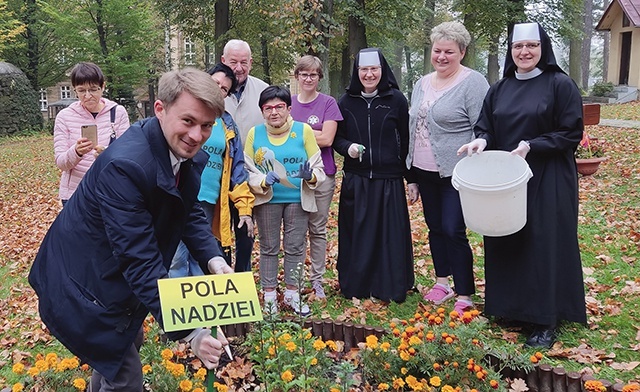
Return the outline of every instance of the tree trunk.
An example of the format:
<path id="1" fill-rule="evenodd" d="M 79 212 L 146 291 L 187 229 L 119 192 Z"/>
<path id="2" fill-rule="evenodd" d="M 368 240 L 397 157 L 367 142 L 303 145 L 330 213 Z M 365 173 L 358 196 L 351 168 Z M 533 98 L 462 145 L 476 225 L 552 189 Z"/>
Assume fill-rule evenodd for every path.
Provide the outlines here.
<path id="1" fill-rule="evenodd" d="M 424 20 L 425 31 L 430 32 L 434 26 L 435 4 L 435 0 L 425 0 L 425 10 L 427 11 Z M 431 42 L 428 36 L 424 46 L 423 55 L 423 74 L 427 74 L 433 70 L 430 60 L 431 50 Z"/>
<path id="2" fill-rule="evenodd" d="M 324 45 L 325 49 L 324 52 L 320 53 L 318 57 L 321 59 L 323 66 L 323 73 L 325 76 L 320 82 L 320 90 L 330 95 L 331 91 L 329 80 L 330 76 L 329 58 L 330 50 L 330 43 L 331 41 L 329 28 L 326 27 L 321 30 L 324 34 Z M 323 0 L 323 13 L 328 16 L 332 18 L 333 12 L 334 0 Z"/>
<path id="3" fill-rule="evenodd" d="M 475 39 L 472 35 L 471 41 L 467 48 L 466 47 L 466 52 L 464 57 L 461 62 L 464 65 L 472 69 L 477 69 L 476 58 L 476 46 Z M 473 22 L 473 15 L 469 14 L 464 14 L 464 26 L 470 26 Z"/>
<path id="4" fill-rule="evenodd" d="M 398 41 L 394 43 L 395 48 L 394 53 L 394 60 L 392 68 L 392 71 L 395 77 L 398 84 L 400 90 L 403 90 L 402 64 L 403 62 L 403 49 L 404 43 Z"/>
<path id="5" fill-rule="evenodd" d="M 602 31 L 603 45 L 603 54 L 602 77 L 602 81 L 607 81 L 608 79 L 609 58 L 610 46 L 610 31 Z M 604 0 L 603 9 L 606 10 L 610 2 L 608 0 Z"/>
<path id="6" fill-rule="evenodd" d="M 225 43 L 222 38 L 228 31 L 230 26 L 229 11 L 229 0 L 216 0 L 215 5 L 215 25 L 214 29 L 215 49 L 215 54 L 216 62 L 220 61 L 223 50 Z"/>
<path id="7" fill-rule="evenodd" d="M 266 39 L 263 35 L 260 40 L 261 48 L 261 53 L 262 63 L 264 74 L 264 80 L 267 84 L 271 85 L 270 63 L 268 57 L 268 43 Z"/>
<path id="8" fill-rule="evenodd" d="M 350 66 L 346 68 L 347 73 L 350 73 L 351 66 L 355 57 L 360 50 L 367 47 L 367 43 L 365 25 L 362 19 L 356 14 L 360 14 L 364 15 L 365 9 L 365 0 L 356 0 L 356 2 L 359 12 L 351 14 L 348 19 L 348 51 L 350 62 Z M 345 72 L 345 68 L 343 66 L 343 72 Z"/>
<path id="9" fill-rule="evenodd" d="M 489 47 L 489 52 L 487 60 L 487 75 L 488 83 L 491 85 L 495 84 L 500 78 L 500 69 L 498 53 L 500 37 L 498 36 L 492 38 Z"/>
<path id="10" fill-rule="evenodd" d="M 405 64 L 407 71 L 406 86 L 407 96 L 410 98 L 412 95 L 413 86 L 414 82 L 414 74 L 413 76 L 414 71 L 412 66 L 411 57 L 411 49 L 407 46 L 404 47 L 405 60 Z"/>
<path id="11" fill-rule="evenodd" d="M 578 86 L 582 88 L 581 66 L 582 46 L 582 37 L 577 37 L 575 38 L 571 38 L 569 42 L 569 75 Z M 574 10 L 571 15 L 572 21 L 571 23 L 573 28 L 577 31 L 583 31 L 583 17 L 578 10 Z"/>
<path id="12" fill-rule="evenodd" d="M 594 26 L 593 25 L 593 0 L 584 0 L 584 29 L 585 35 L 582 42 L 581 63 L 582 86 L 584 90 L 588 90 L 589 86 L 590 72 L 591 44 Z"/>
<path id="13" fill-rule="evenodd" d="M 27 54 L 27 60 L 28 68 L 23 70 L 30 81 L 33 88 L 38 92 L 40 88 L 39 75 L 39 46 L 38 37 L 35 26 L 37 21 L 37 5 L 36 0 L 27 0 L 25 6 L 25 10 L 23 23 L 25 24 L 26 28 Z"/>
<path id="14" fill-rule="evenodd" d="M 171 28 L 169 16 L 165 16 L 164 21 L 164 58 L 165 72 L 172 71 L 172 56 L 171 33 Z"/>

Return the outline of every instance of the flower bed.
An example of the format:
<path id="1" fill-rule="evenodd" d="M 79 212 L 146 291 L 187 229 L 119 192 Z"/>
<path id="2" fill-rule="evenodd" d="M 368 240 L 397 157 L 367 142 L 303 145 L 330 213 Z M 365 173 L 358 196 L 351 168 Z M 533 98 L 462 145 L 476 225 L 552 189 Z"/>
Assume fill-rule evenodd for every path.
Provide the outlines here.
<path id="1" fill-rule="evenodd" d="M 255 324 L 226 326 L 225 330 L 232 343 L 234 360 L 227 359 L 216 372 L 215 390 L 219 392 L 244 391 L 298 392 L 303 391 L 355 392 L 396 391 L 427 391 L 438 392 L 477 391 L 604 392 L 640 392 L 639 384 L 617 384 L 542 364 L 543 356 L 540 352 L 530 357 L 518 353 L 518 345 L 508 352 L 490 347 L 478 339 L 479 332 L 486 327 L 486 321 L 475 312 L 466 312 L 462 315 L 439 308 L 418 313 L 408 320 L 391 320 L 387 329 L 325 320 L 268 320 Z M 163 342 L 157 324 L 151 320 L 145 324 L 146 341 L 141 350 L 146 391 L 204 392 L 206 371 L 184 343 Z M 12 391 L 85 391 L 92 371 L 74 357 L 61 359 L 54 354 L 36 355 L 35 362 L 23 357 L 13 364 L 13 371 L 23 379 L 13 384 Z"/>

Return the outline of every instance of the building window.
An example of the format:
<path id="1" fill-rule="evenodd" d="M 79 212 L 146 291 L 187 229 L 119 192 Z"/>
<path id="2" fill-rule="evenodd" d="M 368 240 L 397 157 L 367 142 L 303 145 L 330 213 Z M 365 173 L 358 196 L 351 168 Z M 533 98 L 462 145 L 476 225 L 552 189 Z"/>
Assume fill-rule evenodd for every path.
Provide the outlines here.
<path id="1" fill-rule="evenodd" d="M 622 20 L 622 27 L 629 27 L 630 25 L 630 21 L 627 15 L 623 11 Z"/>
<path id="2" fill-rule="evenodd" d="M 46 89 L 41 88 L 39 92 L 40 92 L 40 96 L 39 100 L 40 108 L 41 111 L 47 111 L 48 106 L 47 93 Z"/>
<path id="3" fill-rule="evenodd" d="M 71 98 L 71 91 L 70 86 L 66 85 L 62 85 L 64 86 L 60 86 L 60 99 L 67 99 Z"/>
<path id="4" fill-rule="evenodd" d="M 196 56 L 195 47 L 195 43 L 188 38 L 184 40 L 184 54 L 185 64 L 188 65 L 195 65 Z"/>

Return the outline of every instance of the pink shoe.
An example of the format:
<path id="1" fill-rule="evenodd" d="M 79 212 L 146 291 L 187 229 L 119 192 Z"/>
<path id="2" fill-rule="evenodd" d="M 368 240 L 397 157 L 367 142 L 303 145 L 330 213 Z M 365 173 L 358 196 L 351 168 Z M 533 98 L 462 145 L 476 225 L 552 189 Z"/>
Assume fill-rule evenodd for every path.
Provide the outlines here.
<path id="1" fill-rule="evenodd" d="M 446 288 L 439 284 L 435 284 L 429 292 L 423 296 L 424 299 L 433 303 L 436 305 L 438 305 L 444 302 L 453 297 L 456 293 L 452 290 L 450 288 L 448 292 Z"/>
<path id="2" fill-rule="evenodd" d="M 471 311 L 473 308 L 473 304 L 468 301 L 464 300 L 457 300 L 454 306 L 454 310 L 458 313 L 459 316 L 461 316 L 466 312 Z"/>

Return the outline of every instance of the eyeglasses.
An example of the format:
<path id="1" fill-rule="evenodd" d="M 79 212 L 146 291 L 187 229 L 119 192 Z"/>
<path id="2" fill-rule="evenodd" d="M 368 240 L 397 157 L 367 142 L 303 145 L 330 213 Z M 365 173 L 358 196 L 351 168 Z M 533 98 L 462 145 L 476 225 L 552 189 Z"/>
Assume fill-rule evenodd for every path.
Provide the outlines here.
<path id="1" fill-rule="evenodd" d="M 359 73 L 363 74 L 365 75 L 369 73 L 376 74 L 380 72 L 381 71 L 381 67 L 377 66 L 379 67 L 359 67 L 358 69 Z"/>
<path id="2" fill-rule="evenodd" d="M 517 50 L 522 50 L 525 46 L 528 50 L 532 50 L 537 48 L 540 46 L 540 42 L 535 42 L 537 43 L 516 43 L 512 45 L 512 49 Z"/>
<path id="3" fill-rule="evenodd" d="M 271 105 L 263 105 L 262 107 L 262 111 L 265 113 L 271 113 L 274 109 L 278 112 L 280 112 L 286 109 L 287 106 L 286 103 L 279 103 L 281 104 Z"/>
<path id="4" fill-rule="evenodd" d="M 103 89 L 99 88 L 94 88 L 96 87 L 88 89 L 82 88 L 78 88 L 74 89 L 77 95 L 81 97 L 88 93 L 93 96 L 97 95 Z"/>
<path id="5" fill-rule="evenodd" d="M 314 80 L 318 79 L 319 75 L 320 74 L 314 73 L 299 73 L 298 75 L 300 79 L 305 80 L 307 79 Z"/>

